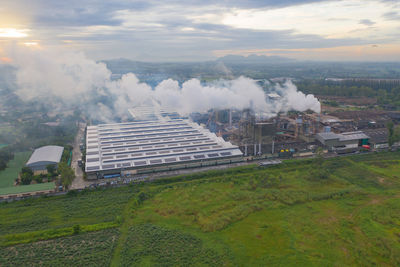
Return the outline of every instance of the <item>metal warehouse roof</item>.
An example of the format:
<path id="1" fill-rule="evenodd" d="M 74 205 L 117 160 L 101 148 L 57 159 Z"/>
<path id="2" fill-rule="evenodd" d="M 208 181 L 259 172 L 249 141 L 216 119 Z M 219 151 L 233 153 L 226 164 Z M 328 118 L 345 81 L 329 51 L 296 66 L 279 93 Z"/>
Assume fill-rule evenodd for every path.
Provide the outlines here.
<path id="1" fill-rule="evenodd" d="M 87 134 L 86 171 L 94 171 L 147 166 L 203 160 L 237 156 L 241 156 L 242 152 L 237 147 L 219 137 L 197 124 L 188 120 L 178 119 L 167 119 L 158 121 L 145 121 L 115 124 L 104 124 L 96 126 L 88 126 Z"/>
<path id="2" fill-rule="evenodd" d="M 362 131 L 370 137 L 370 141 L 374 143 L 387 143 L 388 141 L 388 129 L 386 128 L 380 128 L 376 129 L 367 129 Z"/>
<path id="3" fill-rule="evenodd" d="M 346 141 L 355 140 L 366 139 L 370 138 L 364 132 L 360 131 L 356 131 L 354 132 L 349 132 L 341 133 L 340 136 L 340 141 Z"/>
<path id="4" fill-rule="evenodd" d="M 333 132 L 325 132 L 321 133 L 316 134 L 324 140 L 328 140 L 339 139 L 340 137 L 339 135 Z"/>
<path id="5" fill-rule="evenodd" d="M 319 133 L 316 135 L 318 136 L 324 140 L 331 140 L 338 139 L 341 141 L 347 141 L 364 139 L 368 139 L 370 137 L 361 131 L 356 131 L 354 132 L 346 132 L 338 134 L 333 132 Z"/>
<path id="6" fill-rule="evenodd" d="M 61 159 L 63 152 L 64 148 L 60 146 L 42 146 L 44 147 L 37 148 L 33 153 L 26 164 L 28 166 L 39 164 L 42 162 L 45 163 L 59 163 Z"/>

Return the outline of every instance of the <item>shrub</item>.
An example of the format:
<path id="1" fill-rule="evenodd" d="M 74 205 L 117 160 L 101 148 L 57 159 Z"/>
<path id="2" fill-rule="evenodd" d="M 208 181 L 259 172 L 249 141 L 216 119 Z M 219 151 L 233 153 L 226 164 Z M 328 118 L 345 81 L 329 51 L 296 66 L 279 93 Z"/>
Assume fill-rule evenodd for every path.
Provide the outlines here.
<path id="1" fill-rule="evenodd" d="M 73 227 L 73 233 L 74 235 L 79 234 L 81 229 L 79 228 L 81 228 L 79 224 L 75 225 Z"/>

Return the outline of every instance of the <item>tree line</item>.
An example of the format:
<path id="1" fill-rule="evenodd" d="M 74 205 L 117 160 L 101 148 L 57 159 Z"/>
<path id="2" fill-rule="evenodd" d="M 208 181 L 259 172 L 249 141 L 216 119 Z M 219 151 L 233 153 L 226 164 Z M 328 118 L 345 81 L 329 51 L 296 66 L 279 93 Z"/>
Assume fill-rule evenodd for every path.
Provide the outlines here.
<path id="1" fill-rule="evenodd" d="M 331 96 L 354 97 L 376 97 L 378 105 L 390 109 L 400 109 L 400 85 L 396 86 L 384 86 L 381 88 L 376 86 L 372 87 L 366 86 L 361 83 L 357 85 L 355 82 L 350 86 L 344 83 L 328 83 L 322 80 L 304 80 L 296 83 L 299 90 L 305 93 L 309 94 Z"/>
<path id="2" fill-rule="evenodd" d="M 7 147 L 0 149 L 0 171 L 5 169 L 7 167 L 7 163 L 14 158 L 14 153 Z"/>

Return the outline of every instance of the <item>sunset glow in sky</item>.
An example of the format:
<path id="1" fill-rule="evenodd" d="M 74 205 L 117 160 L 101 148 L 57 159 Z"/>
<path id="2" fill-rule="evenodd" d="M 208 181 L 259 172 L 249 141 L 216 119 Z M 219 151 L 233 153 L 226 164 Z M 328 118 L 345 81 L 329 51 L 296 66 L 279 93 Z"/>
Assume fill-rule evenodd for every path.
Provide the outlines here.
<path id="1" fill-rule="evenodd" d="M 95 0 L 90 2 L 73 0 L 60 1 L 44 0 L 18 0 L 16 1 L 4 1 L 0 7 L 0 53 L 6 47 L 17 43 L 32 47 L 68 47 L 84 52 L 93 59 L 126 58 L 147 61 L 194 61 L 211 60 L 227 54 L 247 55 L 251 54 L 276 55 L 302 60 L 389 61 L 400 61 L 400 2 L 393 0 L 351 0 L 341 1 L 293 0 L 207 1 L 188 0 L 160 1 L 155 0 L 145 1 L 107 1 Z M 6 58 L 5 54 L 0 54 L 1 58 Z"/>

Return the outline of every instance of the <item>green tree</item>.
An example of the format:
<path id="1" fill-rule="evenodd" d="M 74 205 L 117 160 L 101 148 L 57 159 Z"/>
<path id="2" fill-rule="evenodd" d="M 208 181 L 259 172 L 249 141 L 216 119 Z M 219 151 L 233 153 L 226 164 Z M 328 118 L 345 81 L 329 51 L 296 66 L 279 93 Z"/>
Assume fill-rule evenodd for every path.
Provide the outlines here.
<path id="1" fill-rule="evenodd" d="M 73 234 L 75 235 L 80 233 L 81 229 L 81 228 L 79 224 L 75 225 L 73 227 Z"/>
<path id="2" fill-rule="evenodd" d="M 393 122 L 392 123 L 391 121 L 387 123 L 388 135 L 388 142 L 390 149 L 393 145 L 393 144 L 400 141 L 400 126 L 395 126 Z"/>
<path id="3" fill-rule="evenodd" d="M 27 185 L 30 184 L 33 179 L 33 171 L 28 167 L 23 167 L 20 174 L 21 182 L 23 185 Z"/>
<path id="4" fill-rule="evenodd" d="M 55 165 L 51 164 L 47 165 L 46 167 L 48 174 L 53 175 L 55 174 L 56 169 Z"/>
<path id="5" fill-rule="evenodd" d="M 24 173 L 30 174 L 29 175 L 33 176 L 33 171 L 28 167 L 23 167 L 21 170 L 22 175 Z"/>
<path id="6" fill-rule="evenodd" d="M 319 147 L 318 147 L 315 152 L 315 157 L 314 161 L 318 167 L 321 167 L 323 163 L 324 160 L 323 155 L 324 151 L 323 153 L 323 148 Z"/>
<path id="7" fill-rule="evenodd" d="M 21 183 L 24 185 L 29 185 L 31 183 L 33 176 L 34 175 L 32 175 L 27 172 L 22 172 L 20 178 L 21 176 Z"/>
<path id="8" fill-rule="evenodd" d="M 72 183 L 72 182 L 75 177 L 75 175 L 74 170 L 70 167 L 64 162 L 61 162 L 58 167 L 60 173 L 61 179 L 61 183 L 67 190 Z"/>

